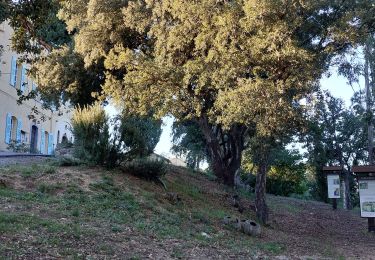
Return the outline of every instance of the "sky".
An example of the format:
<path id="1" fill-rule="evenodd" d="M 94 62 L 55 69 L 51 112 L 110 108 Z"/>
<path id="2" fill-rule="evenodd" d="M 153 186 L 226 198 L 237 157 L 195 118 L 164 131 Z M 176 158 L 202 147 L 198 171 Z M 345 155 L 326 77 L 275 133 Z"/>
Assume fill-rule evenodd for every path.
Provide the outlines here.
<path id="1" fill-rule="evenodd" d="M 363 80 L 360 80 L 360 83 L 353 86 L 348 85 L 346 80 L 343 76 L 339 76 L 336 71 L 332 71 L 332 75 L 329 77 L 323 77 L 321 81 L 321 87 L 322 89 L 330 91 L 333 96 L 340 98 L 344 100 L 347 107 L 349 107 L 351 103 L 350 99 L 354 92 L 364 88 Z M 165 117 L 163 120 L 163 125 L 162 127 L 163 131 L 160 140 L 155 149 L 155 153 L 162 155 L 169 158 L 173 157 L 175 156 L 171 153 L 172 143 L 172 139 L 171 135 L 172 131 L 173 117 Z M 109 106 L 105 109 L 109 115 L 113 115 L 117 112 L 113 106 Z"/>
<path id="2" fill-rule="evenodd" d="M 340 98 L 344 100 L 347 107 L 348 106 L 349 107 L 351 103 L 350 99 L 353 95 L 355 91 L 359 91 L 360 89 L 364 89 L 364 83 L 363 79 L 360 79 L 360 82 L 355 84 L 351 87 L 348 83 L 347 85 L 347 80 L 342 76 L 338 75 L 336 71 L 332 71 L 332 76 L 328 78 L 327 77 L 323 77 L 321 81 L 321 88 L 330 91 L 333 96 Z"/>

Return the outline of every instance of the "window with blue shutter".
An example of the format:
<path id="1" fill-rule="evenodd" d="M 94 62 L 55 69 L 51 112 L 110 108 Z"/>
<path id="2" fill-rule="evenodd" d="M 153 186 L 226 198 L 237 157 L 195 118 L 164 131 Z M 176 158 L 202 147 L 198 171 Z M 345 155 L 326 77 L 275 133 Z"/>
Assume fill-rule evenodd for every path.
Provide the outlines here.
<path id="1" fill-rule="evenodd" d="M 26 67 L 24 64 L 22 67 L 21 74 L 20 89 L 22 93 L 24 92 L 26 83 L 27 83 L 26 71 Z"/>
<path id="2" fill-rule="evenodd" d="M 40 153 L 44 154 L 45 152 L 45 133 L 43 127 L 41 130 L 41 134 L 40 149 Z"/>
<path id="3" fill-rule="evenodd" d="M 8 112 L 6 116 L 6 120 L 5 137 L 5 143 L 9 144 L 11 139 L 11 114 L 9 113 Z"/>
<path id="4" fill-rule="evenodd" d="M 22 125 L 22 121 L 23 120 L 19 119 L 17 121 L 17 129 L 16 140 L 19 144 L 21 141 L 21 135 Z"/>
<path id="5" fill-rule="evenodd" d="M 32 90 L 35 91 L 37 87 L 36 83 L 34 82 L 32 82 Z"/>
<path id="6" fill-rule="evenodd" d="M 53 134 L 49 134 L 48 147 L 48 155 L 52 155 L 53 153 Z"/>
<path id="7" fill-rule="evenodd" d="M 16 57 L 12 56 L 11 65 L 10 81 L 10 85 L 14 87 L 16 86 L 17 76 L 17 61 Z"/>

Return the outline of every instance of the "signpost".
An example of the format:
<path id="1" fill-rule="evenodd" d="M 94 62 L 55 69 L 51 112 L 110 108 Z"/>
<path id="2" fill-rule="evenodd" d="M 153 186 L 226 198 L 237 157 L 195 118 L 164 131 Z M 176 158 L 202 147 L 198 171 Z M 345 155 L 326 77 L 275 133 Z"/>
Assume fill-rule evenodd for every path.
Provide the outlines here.
<path id="1" fill-rule="evenodd" d="M 375 232 L 375 166 L 352 166 L 352 170 L 356 175 L 358 182 L 360 199 L 361 217 L 368 218 L 368 232 Z"/>
<path id="2" fill-rule="evenodd" d="M 329 166 L 327 167 L 323 167 L 323 171 L 327 174 L 327 178 L 328 198 L 329 198 L 333 200 L 333 210 L 337 209 L 337 199 L 341 197 L 340 190 L 340 175 L 343 171 L 343 167 L 341 166 Z"/>

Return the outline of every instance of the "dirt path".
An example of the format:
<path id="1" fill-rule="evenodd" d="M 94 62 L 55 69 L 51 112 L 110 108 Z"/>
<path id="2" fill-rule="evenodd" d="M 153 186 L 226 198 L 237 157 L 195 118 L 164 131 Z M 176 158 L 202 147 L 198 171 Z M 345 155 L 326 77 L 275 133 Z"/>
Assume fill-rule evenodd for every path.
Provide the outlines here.
<path id="1" fill-rule="evenodd" d="M 276 230 L 267 230 L 266 237 L 272 238 L 279 237 L 279 241 L 287 241 L 286 245 L 290 248 L 289 253 L 301 254 L 302 253 L 307 254 L 310 252 L 323 252 L 327 255 L 333 255 L 338 254 L 351 259 L 375 259 L 375 233 L 367 233 L 367 220 L 360 217 L 358 211 L 348 211 L 341 209 L 334 211 L 331 206 L 323 203 L 310 201 L 306 202 L 289 198 L 272 197 L 272 202 L 274 205 L 271 216 L 271 227 Z"/>

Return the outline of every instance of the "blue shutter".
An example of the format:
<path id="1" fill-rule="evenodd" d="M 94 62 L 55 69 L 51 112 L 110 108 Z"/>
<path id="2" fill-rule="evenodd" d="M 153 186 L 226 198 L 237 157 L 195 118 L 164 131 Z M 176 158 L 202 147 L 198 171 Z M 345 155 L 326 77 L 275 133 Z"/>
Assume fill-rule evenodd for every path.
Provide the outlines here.
<path id="1" fill-rule="evenodd" d="M 44 154 L 45 152 L 45 135 L 43 127 L 41 130 L 41 134 L 40 149 L 40 153 Z"/>
<path id="2" fill-rule="evenodd" d="M 9 144 L 11 139 L 11 114 L 7 113 L 6 117 L 6 121 L 5 138 L 5 143 Z"/>
<path id="3" fill-rule="evenodd" d="M 27 83 L 26 76 L 26 67 L 23 64 L 22 68 L 21 73 L 20 90 L 22 91 L 22 93 L 24 92 L 26 81 Z"/>
<path id="4" fill-rule="evenodd" d="M 17 74 L 17 59 L 13 56 L 12 55 L 11 66 L 10 81 L 10 85 L 14 87 L 16 86 Z"/>
<path id="5" fill-rule="evenodd" d="M 36 83 L 34 82 L 32 82 L 32 90 L 35 91 L 37 87 Z"/>
<path id="6" fill-rule="evenodd" d="M 53 134 L 49 134 L 48 147 L 48 155 L 52 155 L 53 153 Z"/>
<path id="7" fill-rule="evenodd" d="M 19 119 L 16 121 L 18 122 L 17 126 L 17 130 L 16 139 L 19 144 L 21 141 L 21 135 L 22 125 L 22 121 L 23 120 Z"/>

